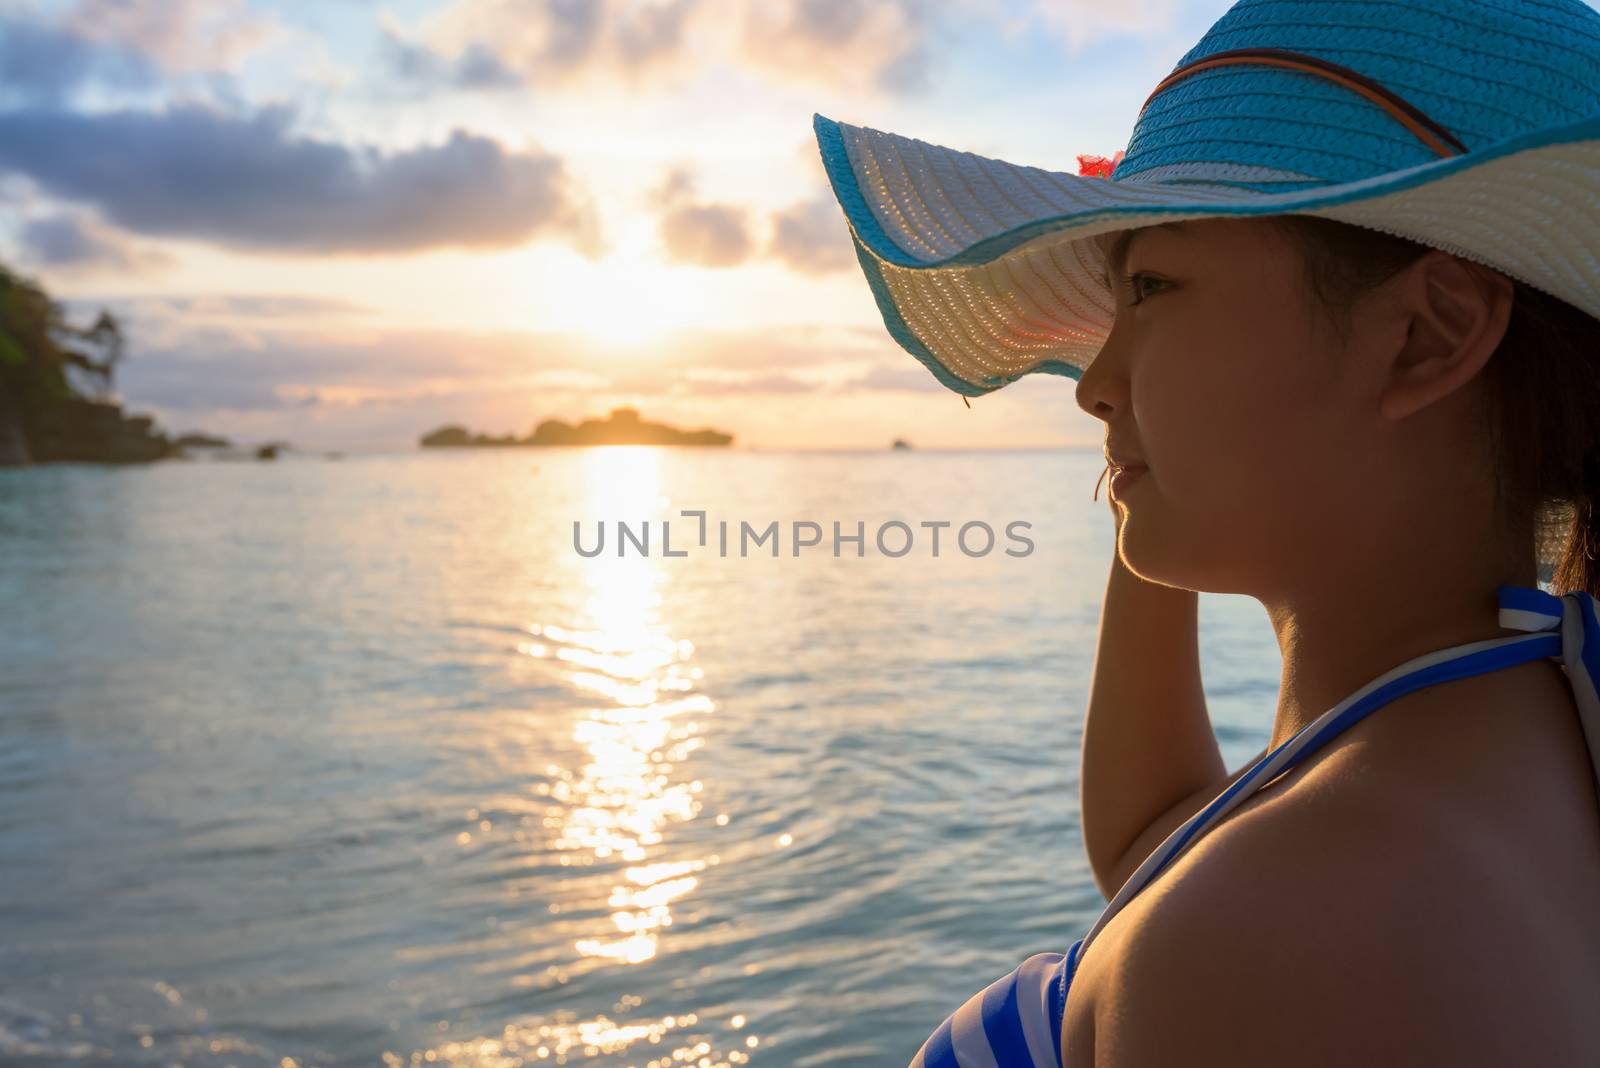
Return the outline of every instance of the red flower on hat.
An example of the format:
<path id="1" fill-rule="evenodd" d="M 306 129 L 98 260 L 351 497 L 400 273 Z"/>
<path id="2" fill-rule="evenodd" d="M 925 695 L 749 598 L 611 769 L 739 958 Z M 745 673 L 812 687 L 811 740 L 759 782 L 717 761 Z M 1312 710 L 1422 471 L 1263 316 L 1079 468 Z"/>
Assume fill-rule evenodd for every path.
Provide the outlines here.
<path id="1" fill-rule="evenodd" d="M 1104 178 L 1110 178 L 1116 166 L 1124 158 L 1124 151 L 1120 150 L 1111 158 L 1089 154 L 1077 154 L 1079 165 L 1079 175 Z"/>

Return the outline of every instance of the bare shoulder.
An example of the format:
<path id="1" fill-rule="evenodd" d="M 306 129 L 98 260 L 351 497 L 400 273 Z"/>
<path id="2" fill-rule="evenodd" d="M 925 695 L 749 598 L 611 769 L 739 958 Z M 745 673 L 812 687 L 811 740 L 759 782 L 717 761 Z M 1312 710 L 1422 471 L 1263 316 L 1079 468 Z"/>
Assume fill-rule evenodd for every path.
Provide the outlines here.
<path id="1" fill-rule="evenodd" d="M 1551 926 L 1521 897 L 1525 889 L 1489 841 L 1422 795 L 1402 796 L 1384 787 L 1359 790 L 1297 790 L 1298 797 L 1237 814 L 1173 866 L 1123 936 L 1095 1022 L 1094 1061 L 1101 1068 L 1141 1068 L 1182 1062 L 1188 1065 L 1450 1064 L 1464 1066 L 1568 1062 L 1575 1051 L 1575 992 L 1550 978 Z"/>

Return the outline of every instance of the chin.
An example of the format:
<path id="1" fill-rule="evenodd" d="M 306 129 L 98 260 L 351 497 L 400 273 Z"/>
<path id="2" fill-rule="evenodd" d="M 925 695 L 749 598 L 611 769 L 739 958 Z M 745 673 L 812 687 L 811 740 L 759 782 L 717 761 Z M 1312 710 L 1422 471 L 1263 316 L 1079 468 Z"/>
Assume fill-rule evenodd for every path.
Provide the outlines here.
<path id="1" fill-rule="evenodd" d="M 1125 518 L 1118 540 L 1117 551 L 1122 564 L 1132 573 L 1147 582 L 1193 592 L 1228 593 L 1243 593 L 1243 589 L 1226 588 L 1238 584 L 1227 582 L 1224 575 L 1235 569 L 1227 567 L 1218 567 L 1191 537 L 1172 541 L 1143 532 L 1132 515 Z"/>

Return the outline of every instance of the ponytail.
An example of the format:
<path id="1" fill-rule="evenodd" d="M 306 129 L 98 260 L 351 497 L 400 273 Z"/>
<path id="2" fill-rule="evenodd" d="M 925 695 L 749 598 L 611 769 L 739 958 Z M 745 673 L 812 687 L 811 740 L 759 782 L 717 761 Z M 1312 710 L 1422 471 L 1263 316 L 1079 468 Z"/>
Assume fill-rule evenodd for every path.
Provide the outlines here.
<path id="1" fill-rule="evenodd" d="M 1557 523 L 1564 522 L 1565 530 L 1559 541 L 1559 559 L 1553 563 L 1550 579 L 1551 591 L 1560 594 L 1581 591 L 1600 597 L 1600 508 L 1600 448 L 1588 452 L 1582 462 L 1581 477 L 1572 501 L 1558 514 Z M 1552 542 L 1547 542 L 1540 548 L 1549 549 L 1558 547 Z"/>

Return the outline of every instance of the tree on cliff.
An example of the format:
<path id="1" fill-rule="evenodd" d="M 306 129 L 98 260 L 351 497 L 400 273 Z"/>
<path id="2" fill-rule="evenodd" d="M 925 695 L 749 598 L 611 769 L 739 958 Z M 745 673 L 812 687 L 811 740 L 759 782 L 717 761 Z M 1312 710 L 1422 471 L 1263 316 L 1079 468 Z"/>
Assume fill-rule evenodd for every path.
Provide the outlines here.
<path id="1" fill-rule="evenodd" d="M 150 419 L 124 416 L 109 396 L 116 365 L 124 357 L 125 341 L 120 325 L 109 312 L 102 310 L 90 326 L 78 327 L 67 321 L 64 310 L 36 283 L 0 264 L 0 463 L 24 463 L 35 460 L 138 461 L 171 455 L 174 447 L 161 435 L 151 433 Z"/>
<path id="2" fill-rule="evenodd" d="M 108 390 L 116 364 L 123 356 L 124 342 L 120 326 L 111 314 L 103 310 L 90 328 L 78 328 L 67 322 L 60 307 L 35 283 L 0 265 L 0 379 L 24 405 L 29 398 L 60 400 L 75 395 L 74 385 L 86 386 L 98 396 Z M 87 343 L 94 351 L 85 351 L 75 345 Z"/>

